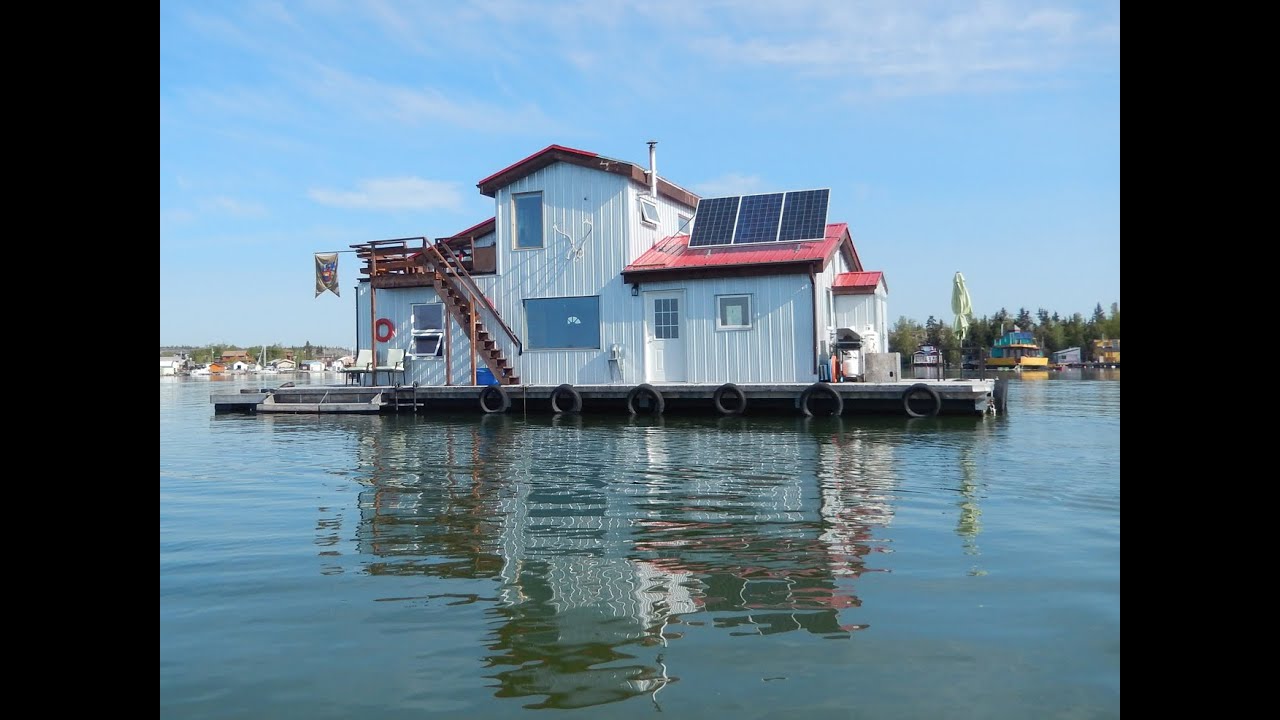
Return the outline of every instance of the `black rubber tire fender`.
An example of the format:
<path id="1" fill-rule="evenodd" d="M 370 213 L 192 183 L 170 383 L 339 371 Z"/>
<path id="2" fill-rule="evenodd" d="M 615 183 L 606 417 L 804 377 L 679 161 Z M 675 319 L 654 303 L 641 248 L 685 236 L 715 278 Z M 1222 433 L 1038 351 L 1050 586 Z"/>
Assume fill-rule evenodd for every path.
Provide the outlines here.
<path id="1" fill-rule="evenodd" d="M 549 398 L 552 411 L 556 413 L 573 412 L 580 412 L 582 408 L 582 399 L 580 393 L 570 384 L 566 383 L 558 386 L 552 391 Z"/>
<path id="2" fill-rule="evenodd" d="M 638 414 L 638 401 L 642 396 L 647 395 L 651 397 L 652 403 L 650 413 L 654 415 L 661 415 L 665 409 L 665 401 L 660 391 L 648 383 L 643 383 L 633 388 L 628 394 L 626 398 L 626 406 L 628 411 L 633 415 Z"/>
<path id="3" fill-rule="evenodd" d="M 993 400 L 996 412 L 1001 415 L 1007 414 L 1008 385 L 1009 380 L 1005 378 L 1000 378 L 995 380 L 993 390 Z"/>
<path id="4" fill-rule="evenodd" d="M 907 388 L 902 395 L 902 405 L 905 412 L 909 417 L 930 417 L 938 415 L 942 407 L 942 399 L 936 389 L 925 383 L 916 383 Z M 921 392 L 927 394 L 932 403 L 931 411 L 923 413 L 916 412 L 911 406 L 911 398 Z"/>
<path id="5" fill-rule="evenodd" d="M 743 413 L 747 404 L 747 397 L 744 391 L 733 383 L 723 383 L 713 392 L 712 401 L 715 408 L 721 415 L 738 415 Z M 726 406 L 724 402 L 726 396 L 737 398 L 736 407 Z"/>
<path id="6" fill-rule="evenodd" d="M 815 416 L 809 402 L 816 396 L 825 396 L 831 399 L 835 406 L 831 416 L 840 416 L 843 411 L 843 396 L 828 383 L 819 381 L 805 388 L 799 396 L 798 403 L 801 413 L 807 417 Z"/>
<path id="7" fill-rule="evenodd" d="M 488 385 L 481 389 L 478 398 L 480 407 L 483 412 L 491 414 L 506 412 L 510 408 L 511 402 L 509 395 L 500 385 Z"/>

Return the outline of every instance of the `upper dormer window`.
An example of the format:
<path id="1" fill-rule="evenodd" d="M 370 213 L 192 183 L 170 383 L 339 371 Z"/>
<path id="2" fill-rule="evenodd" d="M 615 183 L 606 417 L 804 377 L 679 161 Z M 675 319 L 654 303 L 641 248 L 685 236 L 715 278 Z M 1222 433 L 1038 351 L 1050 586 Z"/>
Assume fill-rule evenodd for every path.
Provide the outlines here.
<path id="1" fill-rule="evenodd" d="M 541 192 L 513 195 L 513 236 L 515 249 L 535 249 L 544 247 L 543 197 Z"/>
<path id="2" fill-rule="evenodd" d="M 640 198 L 640 212 L 642 221 L 649 224 L 656 226 L 659 222 L 658 210 L 657 205 L 653 200 L 645 198 Z"/>

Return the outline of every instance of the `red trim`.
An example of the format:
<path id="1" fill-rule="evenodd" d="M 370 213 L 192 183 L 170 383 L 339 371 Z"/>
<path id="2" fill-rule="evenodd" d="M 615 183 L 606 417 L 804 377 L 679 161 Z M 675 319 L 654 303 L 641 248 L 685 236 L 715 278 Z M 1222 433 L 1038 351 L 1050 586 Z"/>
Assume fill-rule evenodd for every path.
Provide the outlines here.
<path id="1" fill-rule="evenodd" d="M 533 161 L 541 156 L 550 152 L 558 151 L 575 154 L 589 158 L 598 157 L 598 154 L 587 151 L 575 149 L 559 145 L 553 144 L 541 150 L 479 181 L 477 185 L 482 186 L 494 179 L 517 168 L 522 165 Z"/>
<path id="2" fill-rule="evenodd" d="M 496 221 L 496 217 L 491 217 L 455 234 L 441 239 L 448 240 L 465 237 L 469 237 L 473 235 L 482 235 L 487 234 L 492 231 Z M 485 227 L 486 225 L 491 226 L 486 230 L 479 233 L 480 229 Z"/>
<path id="3" fill-rule="evenodd" d="M 838 274 L 835 278 L 832 287 L 834 294 L 873 294 L 878 286 L 883 280 L 883 273 L 879 271 L 868 271 L 864 272 L 850 272 Z"/>
<path id="4" fill-rule="evenodd" d="M 698 247 L 688 248 L 689 235 L 672 236 L 656 244 L 624 269 L 624 276 L 652 276 L 655 272 L 666 275 L 695 273 L 714 268 L 763 269 L 764 273 L 778 273 L 795 272 L 797 266 L 806 267 L 812 266 L 815 272 L 823 269 L 841 246 L 850 242 L 846 223 L 832 223 L 825 226 L 825 238 L 795 242 Z"/>

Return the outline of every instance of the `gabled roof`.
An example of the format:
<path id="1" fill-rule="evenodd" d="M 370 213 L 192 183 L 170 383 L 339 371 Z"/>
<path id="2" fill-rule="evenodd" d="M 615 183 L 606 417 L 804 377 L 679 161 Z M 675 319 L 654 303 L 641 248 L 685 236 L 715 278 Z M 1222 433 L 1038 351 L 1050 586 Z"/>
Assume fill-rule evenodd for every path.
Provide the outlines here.
<path id="1" fill-rule="evenodd" d="M 873 294 L 878 286 L 883 280 L 883 273 L 879 271 L 869 271 L 867 272 L 850 272 L 838 274 L 833 282 L 832 289 L 834 294 Z M 887 292 L 887 281 L 885 284 Z"/>
<path id="2" fill-rule="evenodd" d="M 811 241 L 699 247 L 689 248 L 689 235 L 673 236 L 659 242 L 623 270 L 624 281 L 629 282 L 674 277 L 696 277 L 762 275 L 816 272 L 824 268 L 838 249 L 846 252 L 850 263 L 856 262 L 856 258 L 846 223 L 827 224 L 824 239 Z"/>
<path id="3" fill-rule="evenodd" d="M 605 157 L 591 152 L 553 144 L 479 181 L 477 185 L 483 195 L 495 197 L 498 190 L 541 169 L 558 162 L 564 162 L 628 177 L 634 181 L 644 185 L 648 184 L 648 173 L 646 169 L 635 164 Z M 676 202 L 694 209 L 698 202 L 698 196 L 658 177 L 658 193 Z"/>

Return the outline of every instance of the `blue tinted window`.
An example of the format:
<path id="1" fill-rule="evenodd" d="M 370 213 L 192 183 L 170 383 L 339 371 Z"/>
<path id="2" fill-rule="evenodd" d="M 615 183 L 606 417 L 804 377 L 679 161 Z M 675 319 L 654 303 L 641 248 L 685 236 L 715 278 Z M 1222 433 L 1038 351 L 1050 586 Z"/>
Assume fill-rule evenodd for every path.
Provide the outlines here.
<path id="1" fill-rule="evenodd" d="M 433 330 L 442 330 L 444 326 L 444 319 L 443 304 L 437 303 L 430 304 L 415 304 L 411 306 L 414 331 Z"/>
<path id="2" fill-rule="evenodd" d="M 514 196 L 515 248 L 543 248 L 543 209 L 541 192 Z"/>
<path id="3" fill-rule="evenodd" d="M 599 348 L 601 333 L 598 296 L 537 299 L 524 300 L 527 334 L 527 348 L 534 349 Z"/>

